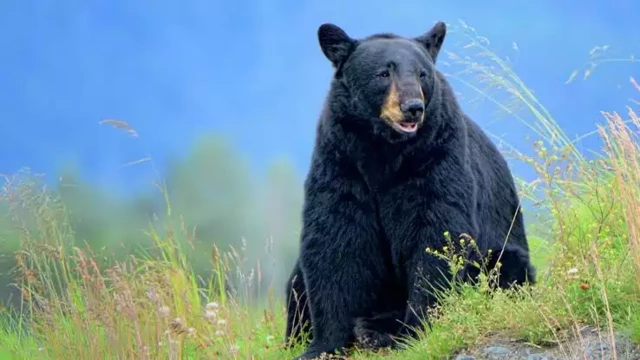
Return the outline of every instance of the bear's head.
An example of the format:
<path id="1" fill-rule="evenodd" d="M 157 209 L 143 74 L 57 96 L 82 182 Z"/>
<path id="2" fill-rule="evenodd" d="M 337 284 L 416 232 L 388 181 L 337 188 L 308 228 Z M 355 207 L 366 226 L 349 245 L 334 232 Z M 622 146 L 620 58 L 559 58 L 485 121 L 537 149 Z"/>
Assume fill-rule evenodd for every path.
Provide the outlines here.
<path id="1" fill-rule="evenodd" d="M 446 25 L 442 22 L 438 22 L 427 32 L 415 38 L 407 38 L 391 34 L 376 34 L 363 39 L 353 39 L 341 28 L 333 24 L 322 24 L 318 30 L 318 39 L 322 52 L 331 63 L 335 70 L 332 91 L 340 98 L 343 111 L 348 112 L 342 121 L 357 122 L 356 126 L 369 128 L 371 132 L 394 142 L 415 136 L 429 119 L 425 119 L 429 104 L 438 87 L 438 78 L 435 67 L 435 63 L 446 33 Z"/>

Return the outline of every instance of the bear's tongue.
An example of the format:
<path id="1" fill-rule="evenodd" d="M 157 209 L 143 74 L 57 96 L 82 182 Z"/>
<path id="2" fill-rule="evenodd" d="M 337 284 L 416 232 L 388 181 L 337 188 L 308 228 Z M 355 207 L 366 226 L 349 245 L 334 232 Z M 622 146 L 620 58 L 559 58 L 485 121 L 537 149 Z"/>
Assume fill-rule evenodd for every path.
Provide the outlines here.
<path id="1" fill-rule="evenodd" d="M 396 125 L 403 131 L 408 132 L 412 132 L 416 131 L 417 127 L 417 123 L 401 122 L 400 122 Z"/>

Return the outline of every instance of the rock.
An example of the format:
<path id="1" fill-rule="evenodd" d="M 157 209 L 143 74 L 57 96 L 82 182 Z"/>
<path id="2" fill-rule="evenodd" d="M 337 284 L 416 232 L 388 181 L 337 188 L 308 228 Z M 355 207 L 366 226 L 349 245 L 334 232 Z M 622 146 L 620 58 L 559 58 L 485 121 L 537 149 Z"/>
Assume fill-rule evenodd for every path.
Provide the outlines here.
<path id="1" fill-rule="evenodd" d="M 475 360 L 475 357 L 467 355 L 461 354 L 457 356 L 456 356 L 455 360 Z"/>
<path id="2" fill-rule="evenodd" d="M 584 354 L 588 360 L 610 360 L 614 358 L 613 354 L 614 350 L 618 360 L 637 360 L 640 356 L 640 350 L 637 345 L 632 342 L 628 337 L 618 334 L 615 340 L 615 350 L 614 348 L 607 338 L 599 339 L 584 348 Z"/>
<path id="3" fill-rule="evenodd" d="M 551 358 L 543 354 L 531 354 L 527 356 L 526 360 L 551 360 Z"/>
<path id="4" fill-rule="evenodd" d="M 620 333 L 614 334 L 615 347 L 609 338 L 608 333 L 588 331 L 588 327 L 586 331 L 581 331 L 581 336 L 564 340 L 560 346 L 539 347 L 520 342 L 514 342 L 509 338 L 502 339 L 495 337 L 491 342 L 465 349 L 463 353 L 456 356 L 455 360 L 559 360 L 614 360 L 614 351 L 618 360 L 640 360 L 640 346 L 627 336 Z"/>
<path id="5" fill-rule="evenodd" d="M 505 358 L 510 354 L 512 354 L 512 350 L 503 346 L 495 345 L 484 348 L 484 353 L 490 358 L 496 358 L 500 359 Z"/>
<path id="6" fill-rule="evenodd" d="M 610 347 L 605 344 L 597 344 L 588 346 L 585 350 L 585 355 L 587 355 L 588 359 L 599 360 L 609 360 L 611 357 Z"/>

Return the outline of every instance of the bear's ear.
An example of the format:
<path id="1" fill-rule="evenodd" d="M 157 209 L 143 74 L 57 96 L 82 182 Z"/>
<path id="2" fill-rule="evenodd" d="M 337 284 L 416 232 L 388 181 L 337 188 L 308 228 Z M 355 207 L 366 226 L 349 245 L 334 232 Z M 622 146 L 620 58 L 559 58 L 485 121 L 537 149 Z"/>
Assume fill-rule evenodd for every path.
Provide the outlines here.
<path id="1" fill-rule="evenodd" d="M 425 47 L 430 55 L 434 63 L 436 62 L 436 59 L 439 53 L 445 37 L 446 33 L 446 27 L 445 22 L 439 21 L 426 33 L 414 39 Z"/>
<path id="2" fill-rule="evenodd" d="M 344 62 L 355 46 L 356 41 L 348 36 L 344 30 L 337 26 L 329 23 L 324 23 L 318 29 L 318 38 L 321 49 L 323 53 L 331 62 L 335 68 L 339 67 L 342 62 Z"/>

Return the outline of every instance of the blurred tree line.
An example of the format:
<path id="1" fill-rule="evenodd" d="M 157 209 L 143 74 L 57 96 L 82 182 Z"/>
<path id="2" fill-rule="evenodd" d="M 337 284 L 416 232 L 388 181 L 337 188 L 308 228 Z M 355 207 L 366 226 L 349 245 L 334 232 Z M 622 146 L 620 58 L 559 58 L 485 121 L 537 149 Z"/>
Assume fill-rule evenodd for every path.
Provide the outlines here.
<path id="1" fill-rule="evenodd" d="M 60 217 L 69 222 L 75 246 L 84 246 L 85 242 L 92 250 L 120 259 L 137 251 L 149 248 L 154 244 L 146 232 L 153 223 L 161 227 L 169 220 L 188 234 L 195 233 L 195 239 L 176 235 L 197 273 L 206 278 L 212 272 L 212 249 L 214 244 L 224 253 L 233 247 L 245 263 L 238 264 L 239 277 L 249 278 L 257 289 L 249 289 L 254 297 L 264 298 L 270 286 L 280 298 L 283 292 L 284 284 L 297 254 L 302 200 L 302 182 L 287 159 L 276 159 L 270 165 L 266 173 L 259 176 L 253 175 L 236 150 L 222 136 L 209 136 L 200 138 L 185 157 L 172 160 L 162 177 L 166 184 L 168 204 L 163 193 L 156 189 L 125 197 L 117 197 L 83 180 L 76 168 L 68 167 L 60 171 L 57 184 L 45 190 L 51 196 L 60 200 L 66 209 Z M 12 206 L 5 196 L 0 207 L 0 303 L 15 302 L 16 291 L 9 285 L 14 281 L 10 271 L 15 265 L 14 253 L 20 249 L 20 230 L 15 226 L 16 206 Z M 167 215 L 168 206 L 171 212 L 171 219 Z"/>

